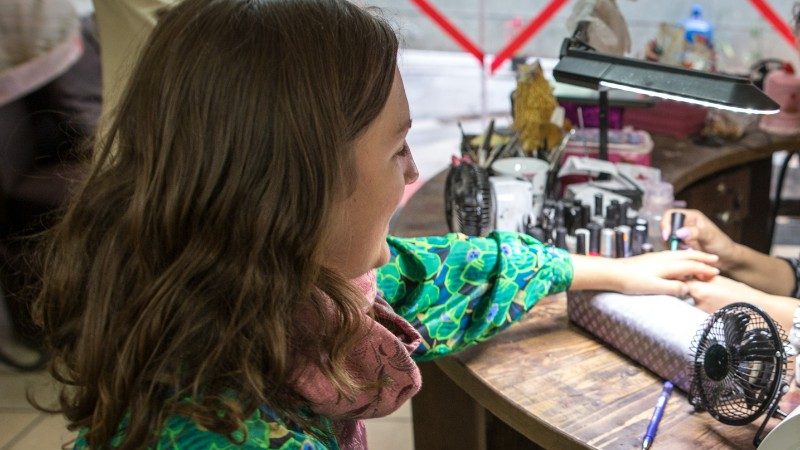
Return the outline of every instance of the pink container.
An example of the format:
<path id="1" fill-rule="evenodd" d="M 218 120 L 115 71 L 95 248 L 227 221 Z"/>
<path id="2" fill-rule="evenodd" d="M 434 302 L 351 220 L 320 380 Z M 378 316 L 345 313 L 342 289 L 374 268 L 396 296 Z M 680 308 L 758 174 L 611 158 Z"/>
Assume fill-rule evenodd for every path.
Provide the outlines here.
<path id="1" fill-rule="evenodd" d="M 559 101 L 559 103 L 565 110 L 565 117 L 569 119 L 576 126 L 583 122 L 584 127 L 599 127 L 599 106 L 595 105 L 580 104 L 568 101 Z M 624 108 L 611 106 L 608 109 L 608 123 L 610 129 L 621 129 L 623 126 Z M 579 115 L 578 108 L 581 108 Z"/>
<path id="2" fill-rule="evenodd" d="M 623 118 L 623 123 L 628 126 L 653 133 L 666 134 L 679 139 L 683 139 L 700 132 L 704 126 L 707 113 L 707 109 L 701 106 L 676 101 L 660 100 L 653 107 L 643 108 L 628 108 Z"/>
<path id="3" fill-rule="evenodd" d="M 608 136 L 609 146 L 609 162 L 620 162 L 647 166 L 651 166 L 651 155 L 653 147 L 653 142 L 649 133 L 642 130 L 637 130 L 627 127 L 620 130 L 609 130 Z M 562 165 L 568 156 L 587 156 L 597 158 L 599 154 L 599 128 L 586 128 L 577 130 L 565 147 L 561 161 Z"/>
<path id="4" fill-rule="evenodd" d="M 760 128 L 770 133 L 781 135 L 791 135 L 800 133 L 800 79 L 790 64 L 786 63 L 783 69 L 770 71 L 766 76 L 764 82 L 764 92 L 780 105 L 780 113 L 762 116 L 759 124 Z"/>

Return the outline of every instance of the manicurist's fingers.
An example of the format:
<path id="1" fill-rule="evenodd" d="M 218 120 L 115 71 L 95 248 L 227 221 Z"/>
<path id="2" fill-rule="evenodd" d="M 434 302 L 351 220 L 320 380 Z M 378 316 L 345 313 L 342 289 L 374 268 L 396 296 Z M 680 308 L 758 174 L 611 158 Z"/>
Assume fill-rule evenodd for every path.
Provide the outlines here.
<path id="1" fill-rule="evenodd" d="M 655 279 L 650 287 L 653 294 L 659 294 L 670 295 L 680 297 L 684 296 L 689 293 L 689 289 L 685 282 L 675 280 Z"/>

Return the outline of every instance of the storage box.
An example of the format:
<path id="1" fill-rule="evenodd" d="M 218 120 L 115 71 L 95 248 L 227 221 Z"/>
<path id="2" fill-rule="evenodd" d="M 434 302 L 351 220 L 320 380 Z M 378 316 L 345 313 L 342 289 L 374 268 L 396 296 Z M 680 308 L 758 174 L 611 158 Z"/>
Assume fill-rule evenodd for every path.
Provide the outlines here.
<path id="1" fill-rule="evenodd" d="M 583 122 L 583 126 L 588 127 L 599 127 L 599 105 L 581 104 L 569 101 L 560 100 L 559 103 L 565 110 L 565 117 L 571 121 L 573 125 L 577 126 Z M 624 120 L 623 120 L 625 108 L 621 107 L 609 106 L 608 111 L 608 121 L 610 129 L 619 129 L 623 128 Z"/>
<path id="2" fill-rule="evenodd" d="M 626 163 L 647 166 L 651 166 L 651 157 L 653 146 L 653 142 L 650 134 L 642 130 L 637 130 L 627 127 L 620 130 L 608 130 L 609 161 L 616 163 Z M 595 128 L 578 129 L 568 142 L 562 155 L 559 166 L 563 166 L 567 158 L 571 156 L 583 157 L 585 156 L 599 158 L 599 129 Z M 590 181 L 590 177 L 579 175 L 568 175 L 560 178 L 560 189 L 559 194 L 563 196 L 568 185 Z"/>
<path id="3" fill-rule="evenodd" d="M 637 130 L 627 127 L 620 130 L 608 130 L 609 161 L 643 165 L 650 167 L 653 142 L 649 133 L 642 130 Z M 586 156 L 598 158 L 599 154 L 599 128 L 585 128 L 577 130 L 567 143 L 561 161 L 561 165 L 570 156 Z"/>
<path id="4" fill-rule="evenodd" d="M 667 134 L 679 139 L 684 139 L 701 131 L 705 124 L 707 109 L 704 107 L 683 102 L 663 100 L 656 103 L 653 107 L 645 108 L 628 108 L 623 118 L 623 123 L 628 126 L 654 133 Z"/>

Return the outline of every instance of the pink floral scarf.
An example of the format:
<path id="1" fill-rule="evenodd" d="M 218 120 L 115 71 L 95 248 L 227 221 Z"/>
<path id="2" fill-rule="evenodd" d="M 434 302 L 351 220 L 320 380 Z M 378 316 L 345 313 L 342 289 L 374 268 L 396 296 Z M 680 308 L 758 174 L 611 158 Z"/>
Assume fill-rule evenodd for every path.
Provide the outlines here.
<path id="1" fill-rule="evenodd" d="M 354 450 L 367 449 L 366 432 L 362 419 L 382 417 L 395 411 L 406 401 L 418 392 L 421 386 L 421 377 L 417 366 L 410 356 L 420 343 L 421 337 L 407 321 L 395 314 L 390 305 L 377 296 L 376 273 L 372 271 L 351 281 L 364 295 L 373 312 L 374 319 L 366 315 L 363 319 L 369 332 L 364 340 L 355 347 L 347 361 L 351 375 L 356 379 L 367 383 L 383 381 L 381 388 L 361 391 L 352 399 L 341 398 L 331 383 L 316 365 L 306 364 L 296 372 L 296 377 L 292 382 L 296 391 L 306 399 L 314 412 L 331 418 L 334 422 L 334 430 L 341 449 Z"/>

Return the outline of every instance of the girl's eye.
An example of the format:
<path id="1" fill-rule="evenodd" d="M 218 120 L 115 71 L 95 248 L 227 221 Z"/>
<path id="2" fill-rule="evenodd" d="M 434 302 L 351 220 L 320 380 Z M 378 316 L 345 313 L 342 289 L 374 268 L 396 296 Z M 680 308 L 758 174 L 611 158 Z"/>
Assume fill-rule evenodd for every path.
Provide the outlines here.
<path id="1" fill-rule="evenodd" d="M 400 157 L 406 156 L 410 151 L 410 149 L 406 142 L 403 146 L 403 147 L 395 153 L 395 156 Z"/>

